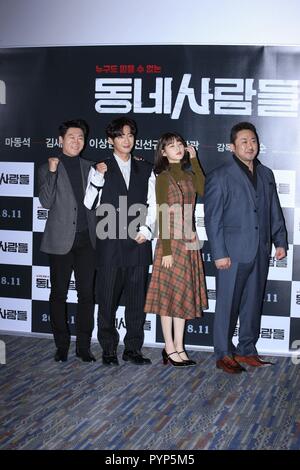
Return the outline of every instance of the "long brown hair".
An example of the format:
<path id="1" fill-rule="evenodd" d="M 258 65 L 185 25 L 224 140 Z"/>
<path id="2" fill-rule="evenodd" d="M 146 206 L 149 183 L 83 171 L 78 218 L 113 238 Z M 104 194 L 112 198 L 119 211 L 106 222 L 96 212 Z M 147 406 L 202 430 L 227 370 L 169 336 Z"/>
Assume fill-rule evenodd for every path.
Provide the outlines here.
<path id="1" fill-rule="evenodd" d="M 174 140 L 182 143 L 185 147 L 187 146 L 186 142 L 181 135 L 175 132 L 167 132 L 162 135 L 159 140 L 157 146 L 155 154 L 154 167 L 154 172 L 158 175 L 163 171 L 169 169 L 170 165 L 167 157 L 162 154 L 166 146 L 173 142 Z M 181 160 L 181 167 L 183 171 L 187 169 L 190 164 L 189 153 L 185 152 L 183 157 Z"/>

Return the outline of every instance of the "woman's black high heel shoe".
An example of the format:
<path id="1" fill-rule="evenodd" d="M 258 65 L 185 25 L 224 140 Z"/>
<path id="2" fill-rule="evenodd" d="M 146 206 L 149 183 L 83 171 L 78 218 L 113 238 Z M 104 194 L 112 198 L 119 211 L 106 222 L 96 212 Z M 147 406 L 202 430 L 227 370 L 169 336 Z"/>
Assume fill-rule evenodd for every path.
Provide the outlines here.
<path id="1" fill-rule="evenodd" d="M 196 361 L 189 359 L 187 360 L 182 360 L 189 366 L 195 366 L 197 364 Z M 177 353 L 180 355 L 182 353 L 184 353 L 188 356 L 186 352 L 186 350 L 185 352 L 184 350 Z"/>
<path id="2" fill-rule="evenodd" d="M 176 367 L 180 367 L 187 366 L 186 362 L 182 362 L 174 361 L 170 356 L 174 354 L 177 354 L 177 352 L 175 351 L 169 354 L 168 355 L 165 349 L 163 349 L 162 352 L 163 363 L 166 365 L 169 362 L 172 366 Z"/>

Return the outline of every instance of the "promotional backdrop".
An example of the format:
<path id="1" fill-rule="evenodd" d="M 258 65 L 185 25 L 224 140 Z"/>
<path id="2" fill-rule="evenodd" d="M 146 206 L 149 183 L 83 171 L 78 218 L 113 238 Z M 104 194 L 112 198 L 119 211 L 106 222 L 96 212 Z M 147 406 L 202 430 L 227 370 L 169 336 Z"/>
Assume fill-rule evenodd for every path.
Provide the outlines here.
<path id="1" fill-rule="evenodd" d="M 39 48 L 0 49 L 0 263 L 0 329 L 6 331 L 50 333 L 48 301 L 50 284 L 49 278 L 48 257 L 39 250 L 47 212 L 39 203 L 36 176 L 39 165 L 58 152 L 58 126 L 62 121 L 81 117 L 89 123 L 90 131 L 84 156 L 96 162 L 105 158 L 111 151 L 104 130 L 108 122 L 118 115 L 128 115 L 137 121 L 139 130 L 134 153 L 152 162 L 157 141 L 162 132 L 178 130 L 188 142 L 196 147 L 199 159 L 206 173 L 230 158 L 229 137 L 231 127 L 239 121 L 251 121 L 257 128 L 261 143 L 260 161 L 273 170 L 289 236 L 289 250 L 287 258 L 277 262 L 272 253 L 262 315 L 261 331 L 258 347 L 259 352 L 288 353 L 294 340 L 300 339 L 300 193 L 299 189 L 300 149 L 299 88 L 300 66 L 300 47 L 213 46 L 88 46 Z M 202 319 L 186 322 L 186 345 L 192 347 L 211 347 L 215 302 L 215 269 L 205 231 L 202 200 L 198 200 L 196 212 L 196 221 L 199 237 L 205 241 L 202 253 L 205 266 L 209 306 Z M 145 344 L 152 345 L 163 342 L 159 319 L 149 314 L 145 326 Z M 68 297 L 69 321 L 74 326 L 76 295 L 74 278 L 72 278 Z M 122 340 L 124 334 L 124 306 L 117 311 L 117 325 Z"/>

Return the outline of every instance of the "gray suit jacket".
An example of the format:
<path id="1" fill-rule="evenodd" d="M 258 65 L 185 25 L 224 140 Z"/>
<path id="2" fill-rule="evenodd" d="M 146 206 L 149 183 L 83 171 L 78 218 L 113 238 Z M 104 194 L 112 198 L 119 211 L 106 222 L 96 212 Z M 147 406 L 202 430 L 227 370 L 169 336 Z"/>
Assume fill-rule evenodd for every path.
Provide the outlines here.
<path id="1" fill-rule="evenodd" d="M 204 203 L 205 217 L 205 225 L 214 260 L 229 257 L 234 261 L 245 263 L 250 262 L 256 256 L 259 244 L 268 257 L 273 242 L 276 247 L 288 248 L 287 237 L 284 220 L 277 193 L 274 176 L 271 170 L 260 163 L 257 166 L 257 190 L 255 191 L 247 176 L 233 159 L 212 171 L 206 176 Z"/>
<path id="2" fill-rule="evenodd" d="M 77 204 L 70 181 L 65 168 L 62 162 L 60 162 L 55 173 L 49 171 L 47 162 L 39 168 L 38 178 L 39 184 L 39 199 L 43 207 L 49 210 L 40 250 L 46 253 L 62 255 L 70 251 L 74 241 L 76 231 L 77 213 Z M 90 237 L 92 245 L 95 249 L 96 243 L 96 218 L 95 211 L 91 211 L 85 208 L 86 212 Z M 80 162 L 82 178 L 83 194 L 85 193 L 89 171 L 94 162 L 92 162 L 79 157 L 73 158 L 80 158 Z"/>

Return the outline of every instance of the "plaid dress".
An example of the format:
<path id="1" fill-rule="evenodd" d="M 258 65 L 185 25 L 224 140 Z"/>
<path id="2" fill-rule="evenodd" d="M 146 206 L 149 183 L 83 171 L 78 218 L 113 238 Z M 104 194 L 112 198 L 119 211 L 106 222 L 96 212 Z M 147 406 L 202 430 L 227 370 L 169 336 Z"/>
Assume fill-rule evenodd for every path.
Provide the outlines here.
<path id="1" fill-rule="evenodd" d="M 156 246 L 152 274 L 146 298 L 145 312 L 154 313 L 164 316 L 176 317 L 188 320 L 202 316 L 202 310 L 208 307 L 202 259 L 199 248 L 199 243 L 197 235 L 192 233 L 194 225 L 193 220 L 196 193 L 191 174 L 176 182 L 173 176 L 169 173 L 167 219 L 173 259 L 173 268 L 165 268 L 161 266 L 163 253 L 162 247 L 161 234 Z"/>

